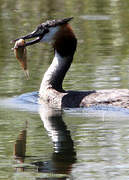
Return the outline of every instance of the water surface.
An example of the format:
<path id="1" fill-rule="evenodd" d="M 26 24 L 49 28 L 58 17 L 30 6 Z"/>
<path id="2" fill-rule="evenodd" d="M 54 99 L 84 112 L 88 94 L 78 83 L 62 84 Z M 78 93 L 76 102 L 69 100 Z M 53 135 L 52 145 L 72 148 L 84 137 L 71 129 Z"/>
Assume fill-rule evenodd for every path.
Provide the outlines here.
<path id="1" fill-rule="evenodd" d="M 26 92 L 38 91 L 43 74 L 50 64 L 53 56 L 53 51 L 50 45 L 46 44 L 38 44 L 28 48 L 28 64 L 31 78 L 27 81 L 11 49 L 13 45 L 9 43 L 9 41 L 34 30 L 38 24 L 49 19 L 69 17 L 74 15 L 74 19 L 71 24 L 78 39 L 78 46 L 73 63 L 64 81 L 64 89 L 85 90 L 120 88 L 128 88 L 129 82 L 129 65 L 128 61 L 129 57 L 129 12 L 128 14 L 129 5 L 128 1 L 112 0 L 96 0 L 78 1 L 70 0 L 63 1 L 54 0 L 30 1 L 2 0 L 0 3 L 0 36 L 1 40 L 0 47 L 0 75 L 1 79 L 0 84 L 0 179 L 4 180 L 19 179 L 17 180 L 44 179 L 128 179 L 129 173 L 129 165 L 128 161 L 129 157 L 129 130 L 129 118 L 128 113 L 116 111 L 101 111 L 81 109 L 67 109 L 63 111 L 52 110 L 47 107 L 40 107 L 31 103 L 32 104 L 19 103 L 15 101 L 10 105 L 9 100 Z"/>

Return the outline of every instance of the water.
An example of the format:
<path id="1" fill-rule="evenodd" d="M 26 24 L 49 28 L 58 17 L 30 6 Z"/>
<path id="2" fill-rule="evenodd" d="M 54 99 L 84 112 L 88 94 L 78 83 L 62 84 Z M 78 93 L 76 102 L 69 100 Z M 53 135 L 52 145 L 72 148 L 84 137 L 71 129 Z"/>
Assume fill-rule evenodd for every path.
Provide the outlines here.
<path id="1" fill-rule="evenodd" d="M 36 1 L 32 0 L 24 1 L 16 1 L 2 0 L 0 3 L 0 38 L 2 43 L 0 43 L 0 75 L 1 79 L 0 84 L 0 179 L 5 180 L 9 180 L 13 179 L 17 180 L 48 179 L 91 179 L 89 180 L 98 179 L 128 179 L 129 173 L 129 165 L 128 161 L 129 157 L 129 120 L 128 112 L 116 110 L 111 111 L 104 108 L 103 110 L 89 109 L 66 109 L 62 111 L 52 110 L 47 107 L 41 107 L 36 104 L 16 101 L 16 97 L 24 93 L 29 92 L 38 91 L 43 74 L 50 64 L 53 56 L 53 52 L 50 45 L 46 44 L 38 44 L 28 48 L 28 64 L 30 72 L 30 80 L 26 80 L 20 67 L 11 50 L 12 46 L 9 41 L 34 30 L 37 25 L 47 19 L 61 18 L 75 16 L 71 24 L 78 39 L 78 46 L 77 51 L 74 57 L 74 61 L 64 81 L 64 89 L 86 90 L 118 88 L 128 88 L 129 82 L 129 66 L 128 62 L 129 50 L 129 32 L 129 12 L 128 14 L 129 5 L 128 1 L 112 0 L 94 0 L 68 1 L 48 0 Z"/>

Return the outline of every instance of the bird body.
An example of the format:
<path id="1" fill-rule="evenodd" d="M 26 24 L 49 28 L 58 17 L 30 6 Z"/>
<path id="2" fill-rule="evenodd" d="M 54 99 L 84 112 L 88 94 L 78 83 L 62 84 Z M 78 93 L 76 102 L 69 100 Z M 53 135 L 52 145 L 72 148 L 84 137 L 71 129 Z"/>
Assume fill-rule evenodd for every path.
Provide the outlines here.
<path id="1" fill-rule="evenodd" d="M 25 44 L 27 46 L 40 42 L 51 42 L 54 50 L 54 57 L 52 63 L 44 75 L 40 86 L 39 95 L 39 103 L 43 104 L 44 103 L 50 104 L 48 105 L 55 108 L 63 108 L 68 107 L 72 108 L 77 107 L 88 107 L 94 105 L 110 105 L 129 108 L 129 90 L 127 89 L 113 89 L 109 90 L 87 91 L 65 91 L 62 86 L 63 81 L 66 74 L 72 62 L 75 51 L 76 51 L 77 41 L 76 37 L 71 27 L 68 22 L 73 18 L 64 18 L 66 19 L 58 20 L 46 21 L 46 23 L 43 23 L 38 26 L 35 31 L 34 31 L 28 35 L 22 37 L 15 40 L 14 41 L 21 39 L 21 38 L 25 40 L 25 39 L 36 38 L 35 40 L 30 41 Z"/>

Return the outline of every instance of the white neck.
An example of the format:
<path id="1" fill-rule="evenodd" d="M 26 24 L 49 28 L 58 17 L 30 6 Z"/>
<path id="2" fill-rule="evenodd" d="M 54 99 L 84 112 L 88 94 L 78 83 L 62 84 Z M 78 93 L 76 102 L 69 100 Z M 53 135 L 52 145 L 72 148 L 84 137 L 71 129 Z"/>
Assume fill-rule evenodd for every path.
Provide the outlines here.
<path id="1" fill-rule="evenodd" d="M 52 88 L 57 90 L 61 90 L 62 88 L 62 82 L 66 73 L 69 68 L 72 61 L 69 59 L 73 59 L 71 58 L 62 57 L 57 53 L 59 52 L 55 51 L 55 55 L 51 65 L 50 66 L 44 75 L 44 77 L 43 77 L 39 92 L 42 97 L 42 93 L 49 88 Z"/>

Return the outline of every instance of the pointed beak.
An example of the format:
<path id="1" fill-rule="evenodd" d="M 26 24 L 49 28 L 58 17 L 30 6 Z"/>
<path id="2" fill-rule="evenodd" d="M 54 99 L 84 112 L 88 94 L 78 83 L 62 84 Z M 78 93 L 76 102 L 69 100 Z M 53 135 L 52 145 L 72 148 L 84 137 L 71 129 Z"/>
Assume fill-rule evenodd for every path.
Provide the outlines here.
<path id="1" fill-rule="evenodd" d="M 16 39 L 11 42 L 15 42 L 20 39 L 24 39 L 25 40 L 34 38 L 36 39 L 26 42 L 25 41 L 25 46 L 29 46 L 37 43 L 40 42 L 40 41 L 43 37 L 48 31 L 48 29 L 41 27 L 43 28 L 38 28 L 34 31 L 29 34 Z"/>

